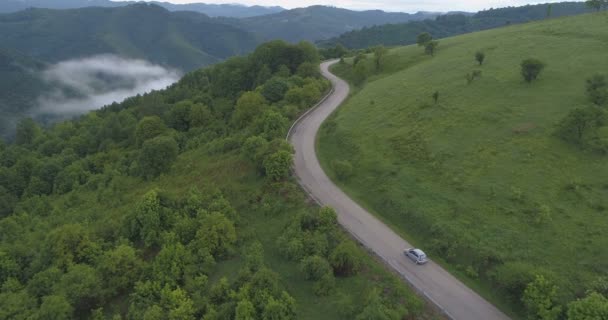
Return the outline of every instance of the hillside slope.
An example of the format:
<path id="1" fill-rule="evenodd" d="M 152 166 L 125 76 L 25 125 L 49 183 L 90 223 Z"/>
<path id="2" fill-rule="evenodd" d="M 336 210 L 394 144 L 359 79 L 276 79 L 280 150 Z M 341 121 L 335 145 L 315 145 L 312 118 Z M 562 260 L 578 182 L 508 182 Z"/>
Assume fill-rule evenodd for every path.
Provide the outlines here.
<path id="1" fill-rule="evenodd" d="M 161 7 L 144 3 L 116 8 L 89 8 L 66 10 L 31 9 L 12 14 L 0 15 L 0 42 L 5 47 L 21 51 L 35 58 L 48 62 L 53 62 L 99 54 L 112 53 L 127 57 L 144 59 L 154 63 L 181 69 L 187 71 L 216 62 L 231 56 L 245 53 L 251 51 L 257 43 L 255 37 L 250 33 L 194 12 L 178 12 L 172 13 Z"/>
<path id="2" fill-rule="evenodd" d="M 172 87 L 125 101 L 45 129 L 28 120 L 20 122 L 14 144 L 0 143 L 0 319 L 235 319 L 342 319 L 367 318 L 377 312 L 393 318 L 437 319 L 399 278 L 385 270 L 339 228 L 333 210 L 312 205 L 290 176 L 292 149 L 284 138 L 290 122 L 319 99 L 329 86 L 314 69 L 319 59 L 313 46 L 276 43 L 262 47 L 251 56 L 236 58 L 189 74 Z"/>
<path id="3" fill-rule="evenodd" d="M 425 56 L 422 47 L 411 46 L 394 49 L 381 61 L 381 71 L 372 74 L 365 85 L 322 128 L 318 147 L 325 168 L 344 190 L 416 244 L 431 253 L 431 258 L 444 263 L 495 302 L 510 304 L 512 310 L 523 313 L 522 298 L 524 288 L 540 274 L 559 287 L 555 302 L 562 305 L 584 294 L 587 289 L 597 289 L 608 268 L 608 239 L 606 235 L 608 204 L 608 163 L 605 152 L 608 140 L 607 115 L 600 116 L 602 107 L 592 107 L 585 91 L 586 80 L 598 72 L 608 76 L 606 15 L 600 13 L 520 25 L 440 40 L 435 57 Z M 556 130 L 563 127 L 563 121 L 575 108 L 598 111 L 583 133 L 595 145 L 578 146 L 559 137 Z M 520 62 L 530 57 L 539 59 L 547 65 L 537 81 L 525 84 L 520 73 Z M 347 77 L 351 75 L 352 67 L 345 63 L 334 70 Z M 485 53 L 487 61 L 480 67 L 474 57 L 478 49 Z M 465 76 L 478 69 L 482 75 L 468 84 Z M 369 72 L 375 68 L 373 59 L 362 62 Z M 438 100 L 432 101 L 436 91 Z"/>
<path id="4" fill-rule="evenodd" d="M 364 48 L 379 45 L 391 46 L 412 44 L 416 42 L 416 37 L 419 33 L 428 32 L 432 34 L 437 38 L 442 38 L 477 31 L 501 27 L 506 25 L 546 19 L 550 17 L 558 17 L 588 13 L 592 11 L 582 2 L 560 2 L 560 3 L 529 5 L 517 7 L 507 7 L 481 11 L 472 15 L 458 14 L 451 14 L 440 16 L 433 20 L 415 21 L 405 23 L 380 25 L 348 32 L 331 39 L 319 41 L 319 45 L 327 47 L 341 44 L 349 48 Z"/>

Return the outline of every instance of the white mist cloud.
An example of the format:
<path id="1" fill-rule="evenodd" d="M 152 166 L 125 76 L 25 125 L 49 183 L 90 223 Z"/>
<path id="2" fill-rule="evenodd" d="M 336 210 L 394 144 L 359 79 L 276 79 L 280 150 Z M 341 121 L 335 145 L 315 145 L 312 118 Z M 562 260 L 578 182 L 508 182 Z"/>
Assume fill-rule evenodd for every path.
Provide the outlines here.
<path id="1" fill-rule="evenodd" d="M 165 88 L 179 80 L 180 76 L 179 72 L 156 65 L 143 60 L 126 59 L 113 55 L 100 55 L 83 59 L 71 60 L 58 63 L 45 70 L 42 77 L 54 90 L 38 98 L 38 107 L 35 113 L 39 114 L 59 116 L 72 116 L 96 109 L 115 102 L 120 102 L 131 96 Z"/>

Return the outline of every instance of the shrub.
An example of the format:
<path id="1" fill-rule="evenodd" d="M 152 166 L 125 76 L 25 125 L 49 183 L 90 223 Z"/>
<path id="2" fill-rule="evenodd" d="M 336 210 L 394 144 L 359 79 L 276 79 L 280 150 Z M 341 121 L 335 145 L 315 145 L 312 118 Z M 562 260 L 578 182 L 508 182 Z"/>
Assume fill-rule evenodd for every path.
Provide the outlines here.
<path id="1" fill-rule="evenodd" d="M 438 48 L 439 42 L 437 41 L 429 41 L 425 46 L 425 53 L 431 56 L 434 56 L 437 46 Z"/>
<path id="2" fill-rule="evenodd" d="M 335 248 L 330 257 L 330 262 L 335 274 L 343 276 L 353 275 L 357 273 L 360 267 L 361 263 L 361 259 L 359 256 L 356 246 L 352 242 L 348 241 L 344 241 Z"/>
<path id="3" fill-rule="evenodd" d="M 475 53 L 475 59 L 481 67 L 485 59 L 485 53 L 481 51 L 479 51 Z"/>
<path id="4" fill-rule="evenodd" d="M 544 68 L 545 68 L 545 64 L 537 59 L 531 58 L 522 61 L 521 66 L 521 73 L 525 81 L 529 83 L 536 79 Z"/>
<path id="5" fill-rule="evenodd" d="M 263 163 L 265 171 L 266 176 L 271 180 L 277 181 L 285 179 L 289 176 L 292 162 L 293 158 L 292 154 L 286 151 L 281 150 L 271 155 L 265 159 Z"/>
<path id="6" fill-rule="evenodd" d="M 327 260 L 322 257 L 314 255 L 316 256 L 309 256 L 305 258 L 301 261 L 300 267 L 305 276 L 306 280 L 319 280 L 329 274 L 330 275 L 332 274 L 332 270 Z"/>
<path id="7" fill-rule="evenodd" d="M 587 80 L 586 83 L 586 89 L 589 99 L 595 104 L 599 106 L 608 103 L 608 83 L 606 80 L 605 76 L 601 75 L 595 75 Z"/>

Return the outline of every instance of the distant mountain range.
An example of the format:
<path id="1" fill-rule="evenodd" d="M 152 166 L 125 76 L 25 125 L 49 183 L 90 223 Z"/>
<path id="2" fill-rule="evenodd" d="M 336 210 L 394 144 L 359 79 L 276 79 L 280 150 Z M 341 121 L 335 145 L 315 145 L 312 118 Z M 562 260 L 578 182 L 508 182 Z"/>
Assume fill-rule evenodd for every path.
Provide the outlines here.
<path id="1" fill-rule="evenodd" d="M 257 16 L 229 22 L 258 34 L 262 40 L 281 39 L 292 41 L 326 39 L 350 31 L 359 29 L 364 27 L 392 23 L 401 23 L 437 17 L 438 13 L 419 12 L 414 14 L 385 12 L 380 10 L 360 11 L 354 11 L 340 8 L 324 6 L 311 6 L 311 7 L 292 9 L 269 15 Z"/>
<path id="2" fill-rule="evenodd" d="M 330 39 L 318 41 L 318 45 L 324 47 L 332 47 L 338 44 L 354 49 L 365 48 L 378 45 L 390 46 L 411 44 L 415 43 L 418 33 L 429 32 L 436 38 L 440 38 L 499 27 L 507 25 L 545 19 L 555 17 L 574 15 L 591 12 L 584 2 L 563 2 L 561 3 L 531 5 L 493 9 L 482 11 L 475 14 L 459 13 L 451 13 L 439 16 L 434 19 L 429 19 L 421 21 L 413 21 L 405 23 L 380 25 L 351 31 Z"/>
<path id="3" fill-rule="evenodd" d="M 155 1 L 147 3 L 155 4 L 171 11 L 192 11 L 206 14 L 211 17 L 215 17 L 219 16 L 240 18 L 271 14 L 284 11 L 284 8 L 277 6 L 268 7 L 260 6 L 248 6 L 237 4 L 210 4 L 202 3 L 180 4 L 175 4 L 167 2 L 159 2 Z M 119 7 L 137 3 L 137 1 L 121 1 L 99 0 L 2 0 L 0 3 L 0 13 L 11 13 L 30 8 L 65 9 L 71 9 L 89 7 Z"/>
<path id="4" fill-rule="evenodd" d="M 249 52 L 259 43 L 254 34 L 196 12 L 171 12 L 157 5 L 140 3 L 123 7 L 105 8 L 94 7 L 68 10 L 30 9 L 10 14 L 0 15 L 0 46 L 22 52 L 36 59 L 52 63 L 68 59 L 79 58 L 100 54 L 114 54 L 126 57 L 143 59 L 155 63 L 187 71 L 222 60 L 228 57 Z"/>

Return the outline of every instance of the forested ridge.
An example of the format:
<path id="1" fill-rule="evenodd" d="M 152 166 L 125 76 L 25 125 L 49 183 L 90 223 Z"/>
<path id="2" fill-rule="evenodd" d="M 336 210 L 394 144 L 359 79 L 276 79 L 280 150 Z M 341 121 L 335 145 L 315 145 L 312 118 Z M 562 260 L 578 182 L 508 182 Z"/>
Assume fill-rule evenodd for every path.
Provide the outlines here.
<path id="1" fill-rule="evenodd" d="M 420 21 L 412 21 L 407 23 L 378 25 L 351 31 L 330 39 L 318 41 L 319 46 L 330 47 L 340 44 L 352 49 L 366 48 L 379 45 L 392 46 L 414 44 L 419 33 L 426 32 L 431 33 L 437 38 L 442 38 L 515 24 L 558 17 L 587 13 L 593 11 L 583 2 L 561 2 L 546 4 L 528 5 L 517 7 L 494 8 L 478 12 L 472 15 L 458 14 L 451 14 L 441 15 L 433 19 L 427 19 Z"/>
<path id="2" fill-rule="evenodd" d="M 18 123 L 14 144 L 0 144 L 0 319 L 373 319 L 432 318 L 418 298 L 399 280 L 372 260 L 338 227 L 334 210 L 311 205 L 290 176 L 293 148 L 283 139 L 290 122 L 329 90 L 329 82 L 319 77 L 317 48 L 307 42 L 291 45 L 277 40 L 260 46 L 250 56 L 233 58 L 212 67 L 192 72 L 170 88 L 127 100 L 44 129 L 28 118 Z"/>

